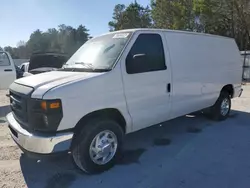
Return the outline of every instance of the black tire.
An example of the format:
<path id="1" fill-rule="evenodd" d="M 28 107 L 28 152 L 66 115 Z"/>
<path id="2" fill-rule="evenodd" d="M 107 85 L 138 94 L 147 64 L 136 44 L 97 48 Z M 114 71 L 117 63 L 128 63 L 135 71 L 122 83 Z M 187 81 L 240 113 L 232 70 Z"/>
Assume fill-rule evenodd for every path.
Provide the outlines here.
<path id="1" fill-rule="evenodd" d="M 121 151 L 124 134 L 124 133 L 120 125 L 116 122 L 115 121 L 101 118 L 101 119 L 96 118 L 87 122 L 87 123 L 82 129 L 76 136 L 73 140 L 71 152 L 75 163 L 81 170 L 87 173 L 92 174 L 99 173 L 107 170 L 113 167 L 117 158 L 120 155 Z M 103 131 L 107 131 L 105 130 L 111 131 L 116 135 L 117 141 L 117 149 L 115 154 L 113 158 L 107 163 L 103 165 L 101 165 L 94 163 L 90 156 L 90 154 L 89 149 L 92 141 L 95 137 L 97 135 Z"/>
<path id="2" fill-rule="evenodd" d="M 221 93 L 215 104 L 210 109 L 210 115 L 212 119 L 218 121 L 222 121 L 228 118 L 229 114 L 230 114 L 231 106 L 231 100 L 230 96 L 228 92 L 221 92 Z M 228 100 L 229 104 L 229 109 L 227 113 L 225 114 L 222 113 L 221 108 L 223 107 L 221 107 L 224 100 Z"/>

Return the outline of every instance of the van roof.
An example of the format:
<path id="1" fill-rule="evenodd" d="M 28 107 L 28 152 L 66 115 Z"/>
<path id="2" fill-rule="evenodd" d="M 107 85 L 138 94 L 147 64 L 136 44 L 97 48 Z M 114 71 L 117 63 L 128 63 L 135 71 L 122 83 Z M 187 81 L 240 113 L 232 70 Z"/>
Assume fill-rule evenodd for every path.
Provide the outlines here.
<path id="1" fill-rule="evenodd" d="M 161 29 L 145 28 L 135 28 L 133 29 L 127 29 L 121 30 L 110 32 L 109 33 L 114 33 L 127 32 L 145 31 L 156 31 L 167 32 L 182 33 L 194 35 L 201 35 L 211 37 L 217 37 L 222 38 L 231 39 L 235 40 L 233 38 L 222 36 L 205 33 L 202 33 L 189 31 L 177 30 Z M 103 35 L 107 34 L 109 34 L 107 33 L 106 33 Z"/>

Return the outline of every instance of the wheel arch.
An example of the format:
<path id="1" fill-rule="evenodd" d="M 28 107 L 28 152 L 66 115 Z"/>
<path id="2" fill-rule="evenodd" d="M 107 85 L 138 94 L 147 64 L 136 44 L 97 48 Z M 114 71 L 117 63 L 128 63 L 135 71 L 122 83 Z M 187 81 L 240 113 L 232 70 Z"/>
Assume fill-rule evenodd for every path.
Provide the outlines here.
<path id="1" fill-rule="evenodd" d="M 230 96 L 230 98 L 233 98 L 234 94 L 234 88 L 232 84 L 228 84 L 226 85 L 222 88 L 221 93 L 224 92 L 228 92 Z"/>
<path id="2" fill-rule="evenodd" d="M 114 108 L 104 108 L 106 109 L 102 109 L 91 112 L 84 116 L 79 120 L 74 128 L 74 133 L 76 133 L 80 131 L 84 126 L 89 121 L 94 118 L 107 117 L 116 121 L 121 127 L 125 134 L 127 132 L 126 127 L 127 127 L 127 123 L 124 117 L 120 111 L 118 109 Z"/>

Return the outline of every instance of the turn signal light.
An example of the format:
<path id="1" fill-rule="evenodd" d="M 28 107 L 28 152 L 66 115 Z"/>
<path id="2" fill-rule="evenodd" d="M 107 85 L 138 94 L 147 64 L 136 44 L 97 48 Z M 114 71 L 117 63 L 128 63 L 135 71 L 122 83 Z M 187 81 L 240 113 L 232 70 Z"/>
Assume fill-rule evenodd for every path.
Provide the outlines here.
<path id="1" fill-rule="evenodd" d="M 53 102 L 49 104 L 49 108 L 51 109 L 55 109 L 60 108 L 60 103 L 58 102 Z"/>
<path id="2" fill-rule="evenodd" d="M 41 104 L 41 108 L 45 111 L 51 109 L 57 109 L 61 108 L 61 102 L 58 100 L 54 100 L 56 101 L 42 101 Z"/>

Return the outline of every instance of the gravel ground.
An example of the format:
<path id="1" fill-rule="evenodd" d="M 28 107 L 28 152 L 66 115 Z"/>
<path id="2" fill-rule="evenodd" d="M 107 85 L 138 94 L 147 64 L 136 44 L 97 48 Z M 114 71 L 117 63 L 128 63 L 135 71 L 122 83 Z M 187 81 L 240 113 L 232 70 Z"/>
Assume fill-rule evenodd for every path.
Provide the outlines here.
<path id="1" fill-rule="evenodd" d="M 233 100 L 233 110 L 228 120 L 223 122 L 214 122 L 207 119 L 201 114 L 198 113 L 183 117 L 167 122 L 162 125 L 157 125 L 127 136 L 126 141 L 124 156 L 114 168 L 102 174 L 89 176 L 77 170 L 71 161 L 70 156 L 66 155 L 45 160 L 37 160 L 26 157 L 18 148 L 9 136 L 6 122 L 4 116 L 9 110 L 8 99 L 5 95 L 7 91 L 0 91 L 0 188 L 22 187 L 49 188 L 55 187 L 62 188 L 74 187 L 95 188 L 102 187 L 129 188 L 163 188 L 167 187 L 172 188 L 249 188 L 250 182 L 250 95 L 250 86 L 244 86 L 244 92 L 241 98 Z"/>

